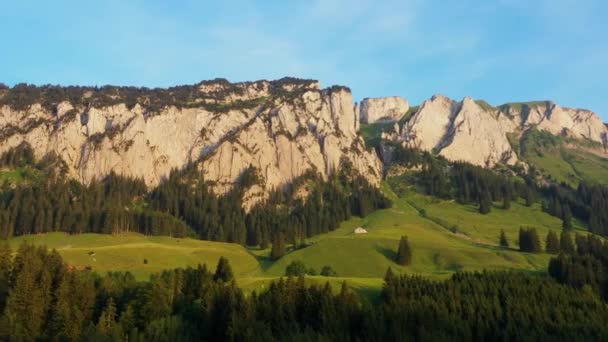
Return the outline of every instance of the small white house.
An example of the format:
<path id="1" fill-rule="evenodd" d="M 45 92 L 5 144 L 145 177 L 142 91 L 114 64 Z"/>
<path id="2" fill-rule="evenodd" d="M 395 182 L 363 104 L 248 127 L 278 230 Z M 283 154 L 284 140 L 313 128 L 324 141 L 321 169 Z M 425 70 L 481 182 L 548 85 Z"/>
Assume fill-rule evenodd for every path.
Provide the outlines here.
<path id="1" fill-rule="evenodd" d="M 368 232 L 367 230 L 361 227 L 357 227 L 354 231 L 354 234 L 367 234 Z"/>

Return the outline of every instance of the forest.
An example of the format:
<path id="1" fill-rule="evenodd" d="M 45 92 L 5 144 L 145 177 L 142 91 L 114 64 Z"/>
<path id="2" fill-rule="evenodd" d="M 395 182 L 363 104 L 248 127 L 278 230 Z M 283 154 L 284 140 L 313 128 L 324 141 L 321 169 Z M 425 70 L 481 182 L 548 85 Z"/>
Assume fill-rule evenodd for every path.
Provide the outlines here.
<path id="1" fill-rule="evenodd" d="M 194 165 L 172 172 L 161 184 L 148 190 L 142 180 L 122 177 L 112 173 L 102 180 L 85 185 L 65 177 L 56 167 L 61 162 L 51 162 L 52 157 L 36 162 L 29 146 L 21 145 L 0 156 L 0 166 L 28 169 L 35 176 L 14 186 L 5 182 L 0 189 L 0 238 L 58 231 L 75 234 L 88 232 L 112 234 L 127 232 L 137 232 L 148 235 L 164 235 L 178 237 L 193 237 L 206 240 L 230 242 L 265 248 L 272 243 L 276 247 L 286 243 L 301 244 L 304 239 L 333 230 L 353 215 L 364 216 L 377 209 L 390 207 L 391 203 L 384 195 L 346 164 L 326 181 L 313 172 L 306 173 L 285 189 L 274 191 L 268 199 L 257 204 L 248 212 L 244 210 L 242 200 L 244 191 L 259 180 L 253 168 L 247 169 L 230 191 L 222 195 L 215 194 Z M 305 196 L 299 198 L 292 193 L 305 188 Z M 279 256 L 285 251 L 276 250 Z"/>
<path id="2" fill-rule="evenodd" d="M 221 257 L 213 273 L 204 265 L 192 268 L 168 270 L 150 277 L 148 281 L 138 283 L 130 273 L 112 272 L 102 275 L 68 267 L 57 252 L 26 244 L 21 245 L 14 256 L 7 244 L 0 245 L 0 336 L 4 340 L 163 341 L 237 340 L 242 341 L 397 341 L 410 340 L 605 340 L 608 336 L 608 305 L 593 292 L 601 285 L 605 291 L 606 280 L 593 277 L 594 271 L 604 275 L 607 270 L 605 260 L 596 264 L 600 269 L 585 268 L 586 258 L 605 257 L 608 244 L 590 240 L 588 248 L 581 242 L 575 255 L 561 255 L 552 260 L 549 270 L 553 277 L 529 275 L 521 272 L 490 271 L 457 273 L 447 280 L 439 281 L 415 276 L 395 275 L 389 267 L 386 273 L 384 286 L 378 298 L 364 298 L 353 292 L 345 282 L 339 291 L 333 291 L 329 284 L 311 284 L 302 277 L 281 278 L 260 292 L 244 293 L 234 280 L 229 262 Z"/>
<path id="3" fill-rule="evenodd" d="M 537 181 L 533 167 L 526 171 L 515 166 L 510 169 L 488 169 L 462 162 L 451 162 L 427 152 L 396 146 L 392 164 L 410 168 L 419 168 L 418 171 L 411 172 L 406 179 L 398 178 L 395 182 L 414 184 L 419 191 L 429 195 L 445 199 L 452 199 L 464 204 L 477 204 L 481 214 L 489 214 L 497 201 L 503 209 L 509 209 L 512 201 L 520 199 L 528 206 L 540 202 L 543 210 L 549 214 L 562 219 L 564 229 L 571 229 L 573 217 L 589 225 L 589 232 L 608 237 L 608 186 L 581 181 L 576 189 L 565 183 L 558 184 Z"/>

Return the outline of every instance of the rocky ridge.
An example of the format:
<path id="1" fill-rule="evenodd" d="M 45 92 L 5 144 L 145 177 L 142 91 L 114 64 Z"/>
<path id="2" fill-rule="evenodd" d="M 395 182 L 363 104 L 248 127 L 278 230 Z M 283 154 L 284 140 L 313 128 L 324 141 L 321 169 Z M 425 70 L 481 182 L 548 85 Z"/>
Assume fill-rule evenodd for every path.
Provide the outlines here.
<path id="1" fill-rule="evenodd" d="M 431 99 L 424 101 L 417 111 L 401 126 L 395 126 L 393 130 L 383 133 L 383 140 L 400 143 L 404 146 L 433 152 L 455 161 L 466 161 L 480 166 L 491 167 L 499 163 L 514 164 L 518 162 L 517 153 L 513 149 L 508 138 L 509 133 L 519 138 L 525 132 L 531 129 L 545 130 L 553 134 L 590 141 L 608 147 L 608 129 L 598 116 L 589 110 L 565 108 L 551 102 L 514 103 L 493 107 L 484 102 L 465 97 L 462 101 L 456 101 L 441 95 L 435 95 Z"/>
<path id="2" fill-rule="evenodd" d="M 187 106 L 166 105 L 153 112 L 146 107 L 147 100 L 141 100 L 130 106 L 123 102 L 102 106 L 62 101 L 50 109 L 40 103 L 34 103 L 23 109 L 5 104 L 0 107 L 0 154 L 24 142 L 30 144 L 38 158 L 53 152 L 66 162 L 70 176 L 86 183 L 103 177 L 112 171 L 122 175 L 141 178 L 150 186 L 157 184 L 174 168 L 179 168 L 194 162 L 219 192 L 229 189 L 245 169 L 254 166 L 263 182 L 246 195 L 254 199 L 288 183 L 308 170 L 315 170 L 325 177 L 347 161 L 373 184 L 378 184 L 381 177 L 381 164 L 375 153 L 366 149 L 363 139 L 357 133 L 359 120 L 354 111 L 350 90 L 343 87 L 321 89 L 318 82 L 289 79 L 271 82 L 264 81 L 229 84 L 222 82 L 203 82 L 195 89 L 193 102 Z"/>
<path id="3" fill-rule="evenodd" d="M 369 124 L 379 122 L 395 122 L 400 120 L 409 110 L 409 104 L 407 100 L 397 96 L 392 97 L 374 98 L 364 98 L 361 102 L 356 104 L 354 111 L 358 113 L 362 124 Z"/>

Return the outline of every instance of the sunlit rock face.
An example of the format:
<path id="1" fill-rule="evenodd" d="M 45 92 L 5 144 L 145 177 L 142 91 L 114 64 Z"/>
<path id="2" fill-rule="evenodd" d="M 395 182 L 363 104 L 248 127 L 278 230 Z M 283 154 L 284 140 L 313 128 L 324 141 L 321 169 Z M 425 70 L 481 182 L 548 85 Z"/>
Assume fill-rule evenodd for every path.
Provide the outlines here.
<path id="1" fill-rule="evenodd" d="M 491 167 L 499 163 L 512 164 L 518 163 L 517 156 L 506 135 L 511 134 L 518 136 L 531 129 L 545 130 L 553 134 L 607 144 L 608 129 L 596 113 L 581 109 L 563 108 L 551 102 L 516 103 L 493 107 L 482 101 L 476 101 L 467 97 L 460 102 L 441 95 L 436 95 L 421 104 L 419 108 L 402 126 L 396 126 L 392 132 L 384 134 L 384 139 L 400 143 L 405 146 L 433 152 L 455 161 L 463 161 L 482 166 Z"/>
<path id="2" fill-rule="evenodd" d="M 409 111 L 409 105 L 408 101 L 400 97 L 369 98 L 363 99 L 360 103 L 356 105 L 355 110 L 358 113 L 361 123 L 368 124 L 379 122 L 393 122 L 398 121 Z"/>
<path id="3" fill-rule="evenodd" d="M 172 170 L 194 162 L 220 193 L 230 188 L 245 169 L 251 166 L 257 170 L 263 182 L 256 188 L 262 194 L 278 188 L 309 170 L 314 170 L 325 176 L 338 169 L 343 162 L 348 162 L 372 183 L 378 185 L 381 175 L 381 165 L 374 151 L 367 151 L 363 141 L 358 135 L 358 119 L 354 111 L 350 90 L 343 87 L 320 89 L 319 82 L 291 79 L 270 82 L 264 81 L 242 83 L 202 82 L 188 106 L 167 105 L 150 112 L 144 101 L 129 105 L 120 102 L 105 106 L 75 104 L 65 101 L 50 109 L 36 103 L 18 111 L 7 104 L 0 108 L 0 154 L 24 142 L 32 146 L 37 158 L 53 152 L 66 161 L 69 175 L 85 183 L 102 178 L 112 171 L 122 175 L 141 178 L 151 187 L 157 184 Z"/>

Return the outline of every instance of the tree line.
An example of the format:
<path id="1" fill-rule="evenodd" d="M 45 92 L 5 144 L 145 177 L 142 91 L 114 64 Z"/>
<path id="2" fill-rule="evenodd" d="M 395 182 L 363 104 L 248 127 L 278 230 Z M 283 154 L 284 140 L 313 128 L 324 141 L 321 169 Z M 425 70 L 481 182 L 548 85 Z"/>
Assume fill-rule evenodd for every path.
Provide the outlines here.
<path id="1" fill-rule="evenodd" d="M 101 275 L 67 266 L 57 252 L 26 244 L 21 245 L 13 257 L 9 246 L 0 244 L 0 338 L 5 340 L 168 341 L 232 340 L 247 341 L 282 341 L 287 340 L 324 341 L 480 340 L 605 340 L 608 336 L 608 306 L 592 293 L 560 284 L 551 278 L 512 272 L 457 273 L 447 280 L 437 281 L 416 276 L 396 275 L 389 269 L 379 298 L 368 301 L 354 292 L 344 283 L 339 291 L 333 291 L 329 284 L 309 284 L 304 277 L 281 279 L 273 282 L 262 291 L 245 294 L 235 283 L 228 260 L 221 257 L 214 271 L 202 266 L 164 271 L 143 282 L 136 281 L 131 274 L 119 272 Z"/>
<path id="2" fill-rule="evenodd" d="M 510 209 L 512 201 L 520 199 L 528 206 L 540 202 L 543 210 L 553 216 L 560 218 L 564 229 L 573 229 L 573 220 L 577 219 L 587 224 L 590 232 L 608 237 L 608 186 L 581 181 L 576 189 L 564 183 L 537 184 L 532 166 L 528 171 L 515 167 L 501 170 L 489 169 L 463 162 L 451 162 L 440 156 L 435 156 L 428 152 L 396 146 L 392 163 L 417 170 L 411 173 L 405 180 L 413 184 L 425 194 L 445 199 L 452 199 L 464 204 L 477 204 L 480 214 L 488 214 L 498 201 L 503 209 Z"/>
<path id="3" fill-rule="evenodd" d="M 391 203 L 378 189 L 371 185 L 348 164 L 344 164 L 342 168 L 327 179 L 313 172 L 309 172 L 297 179 L 287 188 L 274 191 L 268 199 L 257 204 L 248 212 L 243 208 L 243 195 L 248 188 L 259 182 L 255 169 L 249 168 L 242 174 L 233 188 L 223 195 L 215 194 L 198 169 L 193 164 L 181 170 L 174 170 L 156 187 L 149 191 L 141 179 L 127 178 L 112 173 L 100 181 L 94 181 L 86 185 L 65 177 L 47 177 L 52 172 L 45 165 L 35 162 L 29 146 L 21 146 L 19 150 L 6 152 L 0 159 L 6 166 L 27 165 L 37 169 L 41 175 L 38 179 L 12 184 L 6 182 L 0 186 L 0 238 L 22 235 L 60 231 L 74 234 L 88 232 L 114 234 L 129 232 L 137 232 L 149 235 L 188 236 L 206 240 L 230 242 L 265 248 L 272 243 L 277 249 L 277 258 L 285 253 L 285 244 L 301 245 L 306 238 L 333 230 L 343 221 L 354 215 L 365 216 L 376 209 L 389 207 Z M 297 196 L 295 192 L 303 192 L 304 196 Z"/>

